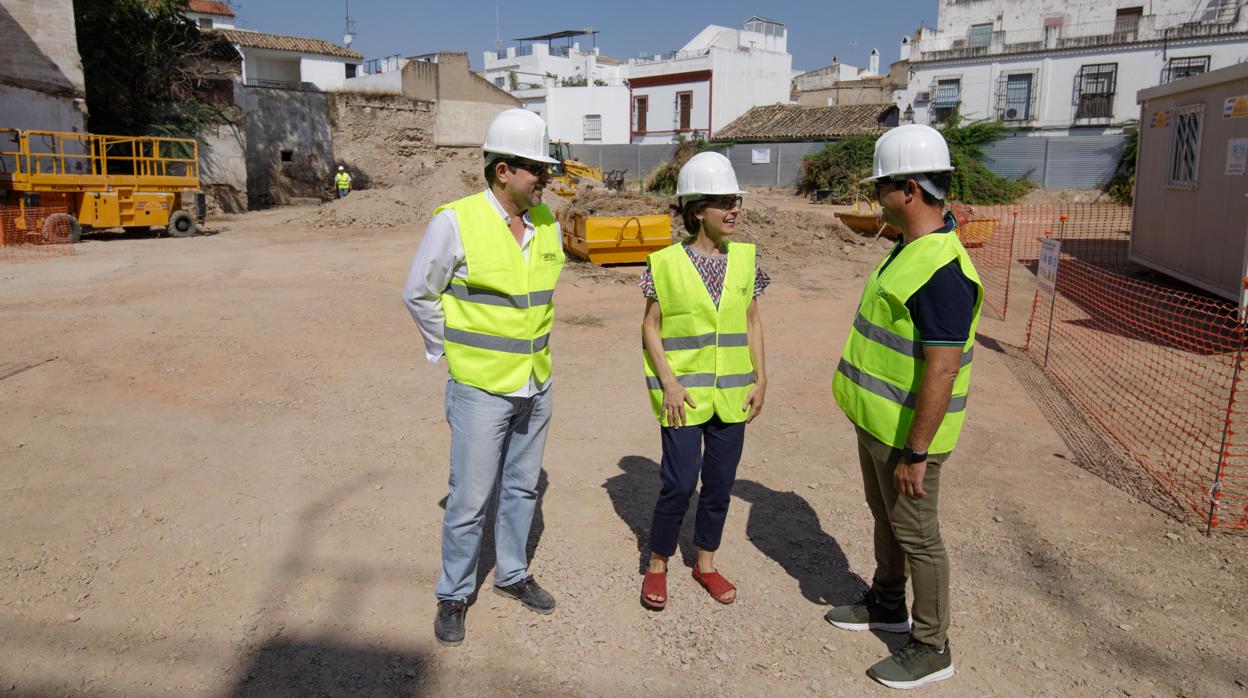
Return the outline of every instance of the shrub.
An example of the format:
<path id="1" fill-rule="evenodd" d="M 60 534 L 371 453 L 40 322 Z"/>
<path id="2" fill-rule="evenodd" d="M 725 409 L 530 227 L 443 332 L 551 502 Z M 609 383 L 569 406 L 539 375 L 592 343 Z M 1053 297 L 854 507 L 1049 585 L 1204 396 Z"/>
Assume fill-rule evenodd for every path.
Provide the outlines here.
<path id="1" fill-rule="evenodd" d="M 827 144 L 821 151 L 803 158 L 799 189 L 806 194 L 818 189 L 831 189 L 835 191 L 834 199 L 843 202 L 868 194 L 867 188 L 860 181 L 870 175 L 875 142 L 878 137 L 873 134 L 860 134 Z"/>
<path id="2" fill-rule="evenodd" d="M 679 169 L 691 158 L 698 153 L 710 149 L 708 143 L 700 138 L 686 140 L 682 134 L 673 150 L 673 159 L 669 162 L 662 163 L 653 170 L 643 181 L 643 190 L 652 193 L 671 195 L 676 192 Z"/>
<path id="3" fill-rule="evenodd" d="M 951 160 L 954 168 L 950 193 L 954 199 L 969 203 L 989 204 L 1010 202 L 1028 192 L 1033 186 L 1027 179 L 1013 180 L 994 174 L 984 164 L 983 145 L 1004 138 L 1007 129 L 999 122 L 987 120 L 964 123 L 955 112 L 940 130 L 949 147 Z M 834 201 L 847 202 L 859 196 L 871 196 L 870 187 L 861 183 L 862 179 L 870 175 L 876 134 L 861 134 L 830 143 L 821 151 L 803 158 L 799 189 L 806 194 L 820 188 L 834 190 Z"/>
<path id="4" fill-rule="evenodd" d="M 1125 132 L 1127 137 L 1115 173 L 1109 182 L 1102 189 L 1116 202 L 1123 205 L 1130 205 L 1133 201 L 1133 193 L 1135 181 L 1135 170 L 1139 135 L 1138 124 L 1127 128 Z"/>

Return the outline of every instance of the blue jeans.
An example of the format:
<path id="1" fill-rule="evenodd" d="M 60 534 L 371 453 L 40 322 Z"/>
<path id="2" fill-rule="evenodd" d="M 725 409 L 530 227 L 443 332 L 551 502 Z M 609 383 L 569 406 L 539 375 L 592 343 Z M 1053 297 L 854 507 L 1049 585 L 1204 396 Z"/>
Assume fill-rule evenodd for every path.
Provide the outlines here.
<path id="1" fill-rule="evenodd" d="M 350 191 L 350 189 L 344 188 L 340 188 L 336 190 L 338 194 L 337 198 L 341 199 L 346 197 Z"/>
<path id="2" fill-rule="evenodd" d="M 496 565 L 493 577 L 495 586 L 509 586 L 527 578 L 526 545 L 538 498 L 538 484 L 552 406 L 551 389 L 529 398 L 504 397 L 450 380 L 446 387 L 445 413 L 452 432 L 450 478 L 442 538 L 442 569 L 435 593 L 438 599 L 463 601 L 476 590 L 476 574 L 487 505 L 501 476 L 495 524 Z"/>
<path id="3" fill-rule="evenodd" d="M 675 553 L 682 523 L 690 498 L 701 479 L 693 540 L 695 546 L 708 552 L 719 549 L 737 468 L 743 449 L 745 422 L 726 424 L 715 415 L 707 423 L 681 427 L 661 427 L 662 459 L 660 466 L 661 491 L 654 510 L 649 543 L 651 551 L 667 558 Z"/>

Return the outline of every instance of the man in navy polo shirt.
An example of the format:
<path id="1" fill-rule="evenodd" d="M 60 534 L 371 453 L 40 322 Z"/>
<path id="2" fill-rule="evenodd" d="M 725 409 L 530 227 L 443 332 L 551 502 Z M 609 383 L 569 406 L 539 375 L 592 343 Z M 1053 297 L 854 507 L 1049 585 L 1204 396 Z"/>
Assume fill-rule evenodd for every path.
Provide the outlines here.
<path id="1" fill-rule="evenodd" d="M 861 602 L 831 609 L 824 617 L 836 627 L 849 630 L 879 630 L 911 634 L 909 642 L 868 670 L 868 676 L 893 688 L 914 688 L 955 674 L 947 635 L 949 624 L 949 560 L 940 535 L 937 509 L 940 468 L 955 447 L 965 419 L 973 343 L 983 295 L 978 275 L 956 234 L 956 220 L 943 210 L 952 170 L 944 137 L 928 126 L 910 125 L 890 130 L 876 142 L 872 179 L 886 221 L 902 231 L 902 237 L 868 280 L 833 382 L 834 397 L 855 426 L 866 499 L 875 520 L 874 543 L 876 566 L 871 587 Z M 911 578 L 914 592 L 913 623 L 906 606 L 906 578 Z"/>

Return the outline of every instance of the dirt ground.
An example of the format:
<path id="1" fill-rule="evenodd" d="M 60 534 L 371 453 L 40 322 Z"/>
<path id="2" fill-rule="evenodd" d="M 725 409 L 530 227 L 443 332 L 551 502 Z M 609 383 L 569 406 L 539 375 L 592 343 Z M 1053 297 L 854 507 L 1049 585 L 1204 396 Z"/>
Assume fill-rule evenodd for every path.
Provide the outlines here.
<path id="1" fill-rule="evenodd" d="M 609 270 L 569 263 L 556 294 L 554 416 L 532 537 L 532 572 L 560 601 L 556 614 L 541 617 L 487 591 L 469 609 L 465 644 L 440 648 L 431 630 L 449 442 L 442 410 L 445 367 L 426 365 L 418 331 L 400 302 L 400 291 L 435 194 L 451 196 L 473 183 L 468 165 L 444 190 L 362 192 L 319 208 L 271 210 L 218 219 L 209 234 L 182 240 L 94 235 L 71 257 L 0 265 L 0 495 L 0 694 L 22 696 L 274 695 L 835 696 L 886 695 L 863 671 L 903 638 L 835 630 L 821 618 L 828 605 L 854 600 L 872 573 L 871 520 L 862 496 L 852 430 L 831 401 L 830 382 L 866 272 L 885 249 L 831 226 L 830 211 L 775 192 L 754 198 L 742 231 L 760 243 L 773 284 L 762 299 L 770 383 L 764 412 L 750 428 L 718 564 L 739 587 L 739 602 L 721 607 L 689 578 L 689 530 L 670 579 L 668 610 L 648 613 L 638 603 L 644 537 L 658 488 L 659 437 L 642 385 L 637 333 L 642 309 L 635 268 Z M 923 689 L 930 696 L 1248 696 L 1248 539 L 1223 535 L 1206 538 L 1090 474 L 1041 412 L 1009 346 L 1022 343 L 1021 316 L 982 322 L 968 425 L 942 482 L 944 535 L 952 557 L 954 679 Z"/>

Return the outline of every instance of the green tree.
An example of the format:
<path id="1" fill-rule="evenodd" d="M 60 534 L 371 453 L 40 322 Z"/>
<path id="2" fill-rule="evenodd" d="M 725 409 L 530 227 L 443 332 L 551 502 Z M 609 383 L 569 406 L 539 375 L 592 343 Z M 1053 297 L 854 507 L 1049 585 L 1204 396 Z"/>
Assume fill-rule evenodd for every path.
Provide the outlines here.
<path id="1" fill-rule="evenodd" d="M 196 60 L 213 55 L 216 42 L 201 35 L 197 27 L 183 16 L 188 0 L 75 0 L 74 8 L 79 50 L 83 65 L 89 116 L 89 129 L 94 132 L 127 135 L 166 135 L 193 136 L 209 125 L 224 119 L 221 111 L 198 97 L 201 86 L 192 67 Z"/>

